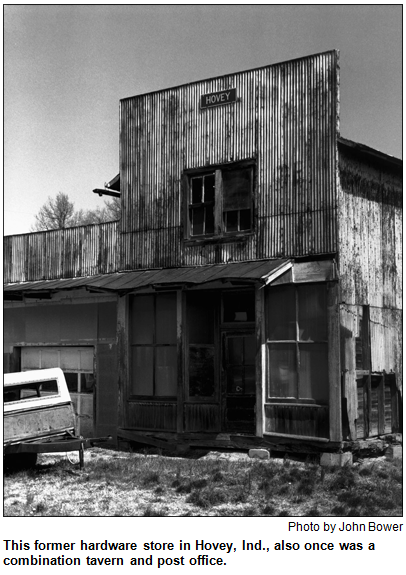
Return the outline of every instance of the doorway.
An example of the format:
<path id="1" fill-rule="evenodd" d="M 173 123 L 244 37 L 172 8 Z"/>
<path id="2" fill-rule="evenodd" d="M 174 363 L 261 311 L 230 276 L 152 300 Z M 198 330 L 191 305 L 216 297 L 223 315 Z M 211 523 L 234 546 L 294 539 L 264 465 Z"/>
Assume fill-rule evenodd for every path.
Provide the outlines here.
<path id="1" fill-rule="evenodd" d="M 222 351 L 222 427 L 224 431 L 255 434 L 256 422 L 256 381 L 255 377 L 256 365 L 256 337 L 254 331 L 245 331 L 228 330 L 223 332 Z"/>

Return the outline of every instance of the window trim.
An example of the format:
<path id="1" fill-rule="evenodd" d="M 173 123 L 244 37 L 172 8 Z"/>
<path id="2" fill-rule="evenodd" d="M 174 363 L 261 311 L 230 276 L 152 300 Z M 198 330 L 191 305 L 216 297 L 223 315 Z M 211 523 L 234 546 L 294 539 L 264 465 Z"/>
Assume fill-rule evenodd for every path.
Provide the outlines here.
<path id="1" fill-rule="evenodd" d="M 214 241 L 215 242 L 219 241 L 242 240 L 249 236 L 254 234 L 254 193 L 256 177 L 254 160 L 246 160 L 238 163 L 211 165 L 204 168 L 185 170 L 183 174 L 183 197 L 184 207 L 183 211 L 184 217 L 184 240 L 191 244 Z M 225 232 L 224 214 L 226 213 L 223 209 L 223 179 L 222 174 L 227 171 L 239 170 L 249 168 L 251 179 L 250 218 L 250 229 Z M 214 206 L 213 212 L 214 220 L 214 232 L 207 234 L 192 235 L 191 225 L 190 210 L 192 205 L 191 198 L 191 182 L 193 178 L 207 176 L 205 175 L 215 174 L 215 183 Z M 204 201 L 201 206 L 205 206 Z"/>

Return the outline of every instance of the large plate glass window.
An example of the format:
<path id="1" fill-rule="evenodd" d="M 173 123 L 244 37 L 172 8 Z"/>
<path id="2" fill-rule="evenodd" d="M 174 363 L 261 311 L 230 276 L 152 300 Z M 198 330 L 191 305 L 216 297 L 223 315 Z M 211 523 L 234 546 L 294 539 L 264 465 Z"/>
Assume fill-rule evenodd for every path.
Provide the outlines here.
<path id="1" fill-rule="evenodd" d="M 132 395 L 156 397 L 174 397 L 177 393 L 177 348 L 176 313 L 176 293 L 165 293 L 163 294 L 139 295 L 132 297 L 131 318 L 131 379 Z"/>
<path id="2" fill-rule="evenodd" d="M 296 286 L 290 285 L 267 288 L 267 315 L 266 328 L 268 363 L 268 396 L 270 400 L 297 400 L 314 403 L 328 404 L 328 358 L 326 284 L 308 284 Z"/>

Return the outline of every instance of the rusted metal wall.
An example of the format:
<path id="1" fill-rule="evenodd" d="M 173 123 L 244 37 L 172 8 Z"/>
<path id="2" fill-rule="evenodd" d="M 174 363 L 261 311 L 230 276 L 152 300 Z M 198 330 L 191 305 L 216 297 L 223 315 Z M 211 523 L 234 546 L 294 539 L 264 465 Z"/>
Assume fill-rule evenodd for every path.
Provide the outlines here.
<path id="1" fill-rule="evenodd" d="M 78 277 L 109 273 L 118 271 L 118 258 L 119 222 L 109 222 L 103 224 L 91 225 L 12 236 L 5 236 L 4 241 L 4 283 Z"/>
<path id="2" fill-rule="evenodd" d="M 395 161 L 385 161 L 376 157 L 361 154 L 347 146 L 339 145 L 339 173 L 340 177 L 338 230 L 339 244 L 339 271 L 341 290 L 341 324 L 343 329 L 348 331 L 349 345 L 356 346 L 354 338 L 358 336 L 359 319 L 362 315 L 362 305 L 370 305 L 371 359 L 373 372 L 395 372 L 399 387 L 402 379 L 402 313 L 402 169 Z M 349 348 L 343 359 L 343 369 L 354 371 L 355 349 Z"/>
<path id="3" fill-rule="evenodd" d="M 123 203 L 121 269 L 202 264 L 332 252 L 336 250 L 336 135 L 338 121 L 338 53 L 333 51 L 263 68 L 225 76 L 122 100 L 120 115 L 120 174 Z M 182 175 L 184 170 L 245 160 L 256 159 L 254 206 L 255 210 L 254 234 L 249 235 L 241 242 L 227 243 L 185 244 L 182 226 Z M 203 109 L 199 108 L 201 95 L 228 89 L 236 87 L 237 103 Z"/>

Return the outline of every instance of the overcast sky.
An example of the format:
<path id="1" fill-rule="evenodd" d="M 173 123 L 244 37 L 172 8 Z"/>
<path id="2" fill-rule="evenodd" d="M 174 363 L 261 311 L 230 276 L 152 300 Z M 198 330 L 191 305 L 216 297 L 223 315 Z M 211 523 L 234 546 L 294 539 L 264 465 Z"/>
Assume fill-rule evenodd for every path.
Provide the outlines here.
<path id="1" fill-rule="evenodd" d="M 341 135 L 401 158 L 402 148 L 402 7 L 398 5 L 284 6 L 267 5 L 177 6 L 5 5 L 4 10 L 4 231 L 6 235 L 29 232 L 35 215 L 48 197 L 61 191 L 68 194 L 77 208 L 89 209 L 105 203 L 91 191 L 115 176 L 119 170 L 119 99 L 202 79 L 275 63 L 333 49 L 340 49 L 341 85 Z"/>

